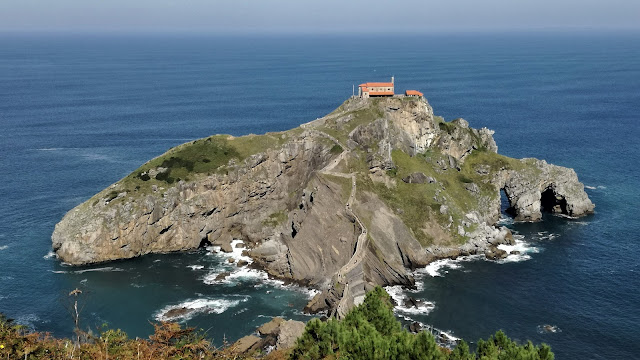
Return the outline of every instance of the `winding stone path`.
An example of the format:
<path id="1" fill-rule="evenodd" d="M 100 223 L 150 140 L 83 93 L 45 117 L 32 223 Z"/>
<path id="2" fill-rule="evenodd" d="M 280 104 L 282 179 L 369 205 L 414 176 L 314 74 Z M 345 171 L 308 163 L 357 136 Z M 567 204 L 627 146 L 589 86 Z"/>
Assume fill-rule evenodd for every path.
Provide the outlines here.
<path id="1" fill-rule="evenodd" d="M 354 218 L 361 231 L 357 239 L 355 249 L 349 261 L 337 272 L 337 281 L 344 286 L 344 290 L 336 311 L 336 317 L 343 318 L 351 307 L 358 305 L 364 301 L 365 293 L 365 278 L 362 263 L 366 254 L 365 250 L 367 245 L 368 233 L 367 228 L 358 216 L 354 212 L 352 208 L 356 195 L 357 188 L 356 173 L 344 173 L 332 171 L 345 157 L 350 151 L 334 137 L 316 129 L 308 129 L 312 132 L 328 138 L 341 147 L 344 151 L 336 157 L 333 161 L 320 171 L 320 173 L 351 179 L 351 192 L 344 209 Z"/>

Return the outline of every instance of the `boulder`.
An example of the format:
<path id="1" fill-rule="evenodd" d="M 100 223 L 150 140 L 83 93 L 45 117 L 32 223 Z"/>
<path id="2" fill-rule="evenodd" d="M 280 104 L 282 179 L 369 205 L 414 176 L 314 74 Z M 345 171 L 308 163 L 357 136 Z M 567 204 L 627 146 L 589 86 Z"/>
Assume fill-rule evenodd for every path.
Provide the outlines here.
<path id="1" fill-rule="evenodd" d="M 420 184 L 427 183 L 435 183 L 436 181 L 433 177 L 427 176 L 424 173 L 420 172 L 415 172 L 403 178 L 403 182 L 408 183 Z"/>
<path id="2" fill-rule="evenodd" d="M 262 339 L 256 336 L 252 335 L 248 335 L 236 341 L 231 347 L 234 352 L 239 353 L 246 353 L 255 350 L 259 347 L 257 346 L 261 341 Z"/>
<path id="3" fill-rule="evenodd" d="M 420 323 L 416 322 L 412 322 L 409 326 L 409 332 L 414 333 L 418 333 L 422 330 L 422 326 Z"/>
<path id="4" fill-rule="evenodd" d="M 466 183 L 464 186 L 466 190 L 474 194 L 479 194 L 480 190 L 477 184 L 473 183 Z"/>
<path id="5" fill-rule="evenodd" d="M 408 308 L 418 308 L 418 307 L 421 303 L 421 301 L 414 298 L 410 296 L 408 296 L 404 301 L 404 306 Z"/>
<path id="6" fill-rule="evenodd" d="M 315 295 L 307 304 L 303 310 L 305 313 L 314 314 L 327 309 L 328 305 L 326 299 L 326 294 L 323 292 Z"/>
<path id="7" fill-rule="evenodd" d="M 272 320 L 260 326 L 257 330 L 259 334 L 263 336 L 268 335 L 270 335 L 277 336 L 280 330 L 280 325 L 286 321 L 283 318 L 279 317 L 274 317 Z"/>
<path id="8" fill-rule="evenodd" d="M 230 275 L 230 272 L 222 272 L 215 277 L 215 281 L 221 281 L 225 279 Z"/>
<path id="9" fill-rule="evenodd" d="M 508 254 L 507 252 L 503 250 L 493 246 L 492 246 L 484 252 L 487 259 L 492 260 L 497 260 L 505 258 L 509 255 Z"/>
<path id="10" fill-rule="evenodd" d="M 179 308 L 175 308 L 168 311 L 161 316 L 166 319 L 170 319 L 180 317 L 188 314 L 194 311 L 194 309 L 187 308 L 183 307 Z"/>
<path id="11" fill-rule="evenodd" d="M 296 340 L 303 334 L 305 327 L 305 323 L 299 321 L 291 320 L 287 320 L 280 325 L 280 332 L 278 336 L 276 345 L 276 349 L 287 349 L 295 345 Z"/>

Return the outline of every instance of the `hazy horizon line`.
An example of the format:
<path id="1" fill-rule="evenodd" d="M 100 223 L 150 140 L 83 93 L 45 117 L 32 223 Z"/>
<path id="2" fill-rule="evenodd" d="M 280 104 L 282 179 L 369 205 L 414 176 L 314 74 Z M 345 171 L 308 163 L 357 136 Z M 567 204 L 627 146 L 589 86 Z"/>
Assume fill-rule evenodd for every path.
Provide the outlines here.
<path id="1" fill-rule="evenodd" d="M 432 35 L 515 34 L 577 34 L 607 34 L 624 33 L 629 34 L 636 33 L 640 34 L 640 27 L 609 27 L 605 28 L 583 27 L 542 27 L 538 28 L 530 27 L 528 28 L 494 28 L 442 29 L 435 30 L 431 29 L 423 29 L 419 30 L 403 29 L 384 31 L 366 32 L 349 29 L 337 29 L 329 31 L 315 29 L 299 30 L 272 29 L 268 30 L 258 29 L 252 29 L 240 31 L 236 30 L 206 29 L 57 29 L 6 29 L 0 28 L 0 35 L 170 35 L 234 36 L 267 36 L 326 35 L 330 36 L 349 35 L 365 36 Z"/>

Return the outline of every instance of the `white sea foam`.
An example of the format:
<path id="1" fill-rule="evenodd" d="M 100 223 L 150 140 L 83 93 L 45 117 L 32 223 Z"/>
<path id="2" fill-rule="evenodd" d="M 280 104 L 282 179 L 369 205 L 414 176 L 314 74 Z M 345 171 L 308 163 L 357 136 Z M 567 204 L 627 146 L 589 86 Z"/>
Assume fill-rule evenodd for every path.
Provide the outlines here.
<path id="1" fill-rule="evenodd" d="M 537 332 L 541 334 L 554 333 L 558 333 L 563 331 L 558 327 L 559 326 L 546 324 L 544 325 L 538 325 L 537 328 Z"/>
<path id="2" fill-rule="evenodd" d="M 221 266 L 214 269 L 203 278 L 204 283 L 210 285 L 221 284 L 230 285 L 234 285 L 240 282 L 252 282 L 256 284 L 253 286 L 257 288 L 265 286 L 301 292 L 307 295 L 310 299 L 317 294 L 318 290 L 302 287 L 294 284 L 286 285 L 284 281 L 270 278 L 266 272 L 258 269 L 250 268 L 249 265 L 253 263 L 253 258 L 242 254 L 246 249 L 242 240 L 235 239 L 230 244 L 233 251 L 229 253 L 221 252 L 220 246 L 213 246 L 207 247 L 208 255 L 217 257 L 221 262 Z M 223 279 L 216 280 L 217 276 L 226 272 L 231 273 Z M 246 265 L 239 267 L 236 265 L 241 261 L 246 263 Z M 233 259 L 230 263 L 229 259 Z"/>
<path id="3" fill-rule="evenodd" d="M 208 254 L 216 256 L 223 260 L 233 259 L 233 262 L 236 263 L 240 261 L 244 261 L 250 264 L 254 261 L 250 257 L 242 254 L 244 250 L 246 250 L 243 240 L 235 239 L 230 244 L 232 252 L 228 253 L 221 252 L 221 248 L 218 246 L 213 246 L 206 248 L 211 252 Z"/>
<path id="4" fill-rule="evenodd" d="M 102 267 L 100 268 L 96 268 L 88 269 L 73 271 L 73 273 L 78 274 L 80 274 L 88 272 L 120 272 L 124 271 L 124 270 L 120 268 L 110 267 Z"/>
<path id="5" fill-rule="evenodd" d="M 4 246 L 0 246 L 0 251 L 7 249 L 9 247 L 6 245 L 2 245 Z"/>
<path id="6" fill-rule="evenodd" d="M 437 260 L 427 265 L 424 270 L 427 274 L 433 277 L 442 276 L 441 271 L 447 268 L 452 269 L 456 269 L 460 267 L 455 260 L 451 259 L 440 259 L 442 260 Z"/>
<path id="7" fill-rule="evenodd" d="M 82 274 L 88 272 L 120 272 L 124 271 L 124 269 L 111 267 L 100 267 L 102 268 L 97 268 L 78 270 L 74 271 L 56 270 L 49 270 L 50 272 L 58 274 L 70 273 L 77 274 Z"/>
<path id="8" fill-rule="evenodd" d="M 501 214 L 501 216 L 497 223 L 499 225 L 503 226 L 510 225 L 514 223 L 514 221 L 513 217 L 507 216 L 506 216 L 503 214 Z"/>
<path id="9" fill-rule="evenodd" d="M 389 286 L 385 287 L 385 289 L 395 302 L 396 306 L 394 307 L 394 311 L 399 312 L 406 314 L 417 315 L 417 314 L 424 315 L 428 314 L 430 312 L 435 308 L 435 303 L 421 300 L 416 306 L 411 306 L 409 307 L 405 306 L 405 301 L 407 298 L 405 291 L 399 284 L 394 286 Z M 413 321 L 413 319 L 407 318 L 405 319 Z"/>
<path id="10" fill-rule="evenodd" d="M 552 233 L 546 232 L 548 231 L 542 231 L 544 232 L 539 232 L 538 231 L 536 240 L 546 241 L 547 240 L 553 240 L 558 237 L 558 234 Z"/>
<path id="11" fill-rule="evenodd" d="M 571 216 L 566 214 L 553 214 L 553 216 L 562 217 L 562 218 L 571 219 L 578 219 L 578 217 Z"/>
<path id="12" fill-rule="evenodd" d="M 36 314 L 30 313 L 32 314 L 27 314 L 21 315 L 14 319 L 16 323 L 22 325 L 26 326 L 31 329 L 35 329 L 35 323 L 47 323 L 50 321 L 48 320 L 42 321 Z"/>
<path id="13" fill-rule="evenodd" d="M 243 308 L 235 312 L 234 311 L 234 315 L 238 315 L 247 311 L 249 309 L 245 307 L 246 308 Z"/>
<path id="14" fill-rule="evenodd" d="M 52 259 L 57 257 L 56 253 L 52 251 L 50 251 L 45 255 L 44 254 L 43 259 Z"/>
<path id="15" fill-rule="evenodd" d="M 186 267 L 193 269 L 191 270 L 199 270 L 204 269 L 204 265 L 190 265 Z"/>
<path id="16" fill-rule="evenodd" d="M 599 185 L 599 186 L 596 187 L 599 189 L 605 189 L 608 187 L 604 186 Z"/>
<path id="17" fill-rule="evenodd" d="M 588 225 L 589 223 L 585 221 L 575 221 L 570 224 L 579 225 Z"/>
<path id="18" fill-rule="evenodd" d="M 504 263 L 525 261 L 531 259 L 531 253 L 538 253 L 539 249 L 526 242 L 522 240 L 523 236 L 514 236 L 515 244 L 513 245 L 508 245 L 504 244 L 498 245 L 498 248 L 505 251 L 509 254 L 506 258 L 495 261 L 498 263 Z M 520 254 L 510 254 L 513 252 L 517 252 Z"/>
<path id="19" fill-rule="evenodd" d="M 178 304 L 165 307 L 155 314 L 154 318 L 158 321 L 185 321 L 194 317 L 195 315 L 204 313 L 209 314 L 221 314 L 230 308 L 234 307 L 248 300 L 248 297 L 239 297 L 235 299 L 217 298 L 203 298 L 192 300 L 188 300 Z M 172 310 L 176 310 L 179 309 L 184 309 L 185 311 L 174 316 L 166 315 Z"/>
<path id="20" fill-rule="evenodd" d="M 585 188 L 587 189 L 594 190 L 598 188 L 594 186 L 591 186 L 585 185 Z"/>
<path id="21" fill-rule="evenodd" d="M 481 259 L 484 256 L 480 255 L 470 255 L 468 256 L 462 256 L 455 259 L 443 259 L 437 260 L 427 265 L 425 268 L 418 269 L 414 272 L 419 275 L 422 274 L 426 274 L 433 277 L 442 276 L 448 272 L 447 269 L 457 269 L 461 268 L 461 263 L 473 261 Z"/>

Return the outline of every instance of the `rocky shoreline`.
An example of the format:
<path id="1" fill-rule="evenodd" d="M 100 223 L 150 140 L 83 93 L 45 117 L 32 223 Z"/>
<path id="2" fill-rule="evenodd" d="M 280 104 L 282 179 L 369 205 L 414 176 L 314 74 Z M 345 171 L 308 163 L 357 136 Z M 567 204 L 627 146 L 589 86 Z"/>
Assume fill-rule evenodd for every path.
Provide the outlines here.
<path id="1" fill-rule="evenodd" d="M 52 236 L 53 249 L 61 260 L 73 266 L 216 245 L 224 252 L 233 252 L 231 241 L 241 239 L 246 245 L 245 255 L 272 277 L 315 288 L 321 291 L 305 308 L 310 312 L 326 311 L 339 317 L 363 300 L 365 292 L 378 285 L 415 285 L 410 271 L 438 259 L 481 254 L 492 260 L 509 255 L 497 246 L 514 243 L 509 229 L 496 226 L 500 215 L 500 190 L 507 195 L 515 221 L 540 221 L 542 210 L 574 217 L 591 213 L 594 207 L 573 170 L 534 159 L 512 159 L 499 155 L 490 129 L 473 130 L 463 118 L 447 122 L 433 115 L 433 111 L 424 98 L 354 99 L 348 100 L 331 114 L 286 132 L 244 137 L 214 136 L 182 145 L 153 160 L 69 212 L 56 227 Z"/>

